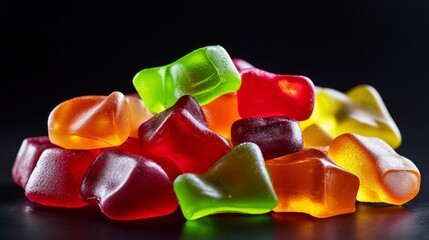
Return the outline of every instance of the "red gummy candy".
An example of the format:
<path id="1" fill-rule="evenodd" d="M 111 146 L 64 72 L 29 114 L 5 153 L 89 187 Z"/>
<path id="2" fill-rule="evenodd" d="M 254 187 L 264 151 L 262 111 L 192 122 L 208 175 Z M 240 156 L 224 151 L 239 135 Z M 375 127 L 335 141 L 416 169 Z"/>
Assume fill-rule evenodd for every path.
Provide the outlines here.
<path id="1" fill-rule="evenodd" d="M 311 80 L 305 76 L 295 75 L 283 75 L 271 73 L 257 68 L 245 68 L 240 72 L 242 79 L 242 83 L 240 88 L 237 92 L 238 104 L 238 109 L 239 113 L 242 118 L 278 116 L 286 116 L 294 119 L 300 121 L 308 119 L 313 111 L 315 98 L 315 89 Z"/>
<path id="2" fill-rule="evenodd" d="M 98 204 L 101 210 L 107 217 L 117 220 L 130 220 L 147 218 L 167 215 L 175 211 L 178 207 L 178 201 L 174 192 L 173 186 L 173 182 L 160 165 L 153 161 L 144 157 L 119 150 L 107 150 L 100 154 L 89 168 L 83 179 L 81 187 L 81 193 L 82 199 L 91 204 Z"/>
<path id="3" fill-rule="evenodd" d="M 139 129 L 139 135 L 141 142 L 142 154 L 152 159 L 167 159 L 174 163 L 184 173 L 204 173 L 217 161 L 228 152 L 231 148 L 227 140 L 211 130 L 206 125 L 201 123 L 202 119 L 200 114 L 191 114 L 195 112 L 199 112 L 203 113 L 200 107 L 196 109 L 191 113 L 186 108 L 176 107 L 182 105 L 181 101 L 192 99 L 189 95 L 178 100 L 179 104 L 176 104 L 167 110 L 156 115 L 141 125 Z"/>
<path id="4" fill-rule="evenodd" d="M 235 66 L 239 72 L 240 72 L 245 69 L 248 68 L 253 68 L 255 67 L 248 62 L 242 59 L 238 58 L 233 58 L 235 59 L 232 59 Z"/>
<path id="5" fill-rule="evenodd" d="M 171 107 L 166 109 L 158 114 L 158 118 L 167 118 L 169 114 L 173 111 L 177 109 L 184 109 L 189 112 L 192 116 L 194 118 L 202 125 L 208 127 L 207 122 L 203 110 L 199 104 L 195 99 L 195 98 L 189 95 L 185 95 L 181 97 L 180 97 L 175 104 Z"/>
<path id="6" fill-rule="evenodd" d="M 59 148 L 49 148 L 42 153 L 31 175 L 25 188 L 25 194 L 28 199 L 37 203 L 48 206 L 75 208 L 82 207 L 87 205 L 80 197 L 80 187 L 85 173 L 92 162 L 94 161 L 95 157 L 89 150 L 70 150 Z"/>
<path id="7" fill-rule="evenodd" d="M 12 170 L 12 178 L 16 185 L 17 185 L 24 189 L 32 172 L 35 167 L 40 156 L 45 149 L 55 147 L 59 147 L 51 143 L 48 136 L 41 136 L 37 137 L 31 137 L 24 139 L 21 145 L 14 163 Z"/>

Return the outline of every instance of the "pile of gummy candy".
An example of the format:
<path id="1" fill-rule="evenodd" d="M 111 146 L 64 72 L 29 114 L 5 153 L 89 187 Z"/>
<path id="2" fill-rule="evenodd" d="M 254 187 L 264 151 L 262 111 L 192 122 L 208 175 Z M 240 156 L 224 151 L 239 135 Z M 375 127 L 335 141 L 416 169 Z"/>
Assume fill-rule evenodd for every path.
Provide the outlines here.
<path id="1" fill-rule="evenodd" d="M 34 203 L 54 207 L 77 208 L 95 204 L 106 217 L 117 220 L 132 220 L 170 215 L 179 208 L 188 221 L 214 214 L 227 213 L 258 214 L 273 212 L 298 212 L 321 218 L 356 212 L 356 202 L 402 205 L 413 199 L 420 190 L 420 173 L 414 163 L 396 152 L 402 141 L 400 132 L 375 88 L 367 84 L 358 85 L 344 93 L 334 89 L 315 86 L 307 76 L 276 74 L 255 67 L 243 59 L 231 57 L 221 45 L 212 45 L 197 49 L 169 64 L 140 70 L 131 80 L 137 92 L 126 94 L 116 91 L 108 95 L 79 96 L 60 103 L 49 113 L 47 135 L 30 137 L 23 140 L 12 169 L 12 178 L 17 185 L 25 190 L 25 196 Z"/>

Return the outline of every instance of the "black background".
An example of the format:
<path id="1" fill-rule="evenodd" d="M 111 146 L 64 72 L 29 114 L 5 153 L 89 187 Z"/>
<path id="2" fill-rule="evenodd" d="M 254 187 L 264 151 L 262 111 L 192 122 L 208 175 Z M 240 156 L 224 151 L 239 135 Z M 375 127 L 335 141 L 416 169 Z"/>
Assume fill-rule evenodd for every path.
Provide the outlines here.
<path id="1" fill-rule="evenodd" d="M 428 128 L 427 105 L 427 80 L 429 72 L 429 1 L 280 1 L 276 2 L 264 1 L 202 1 L 196 2 L 174 1 L 141 1 L 137 4 L 123 1 L 105 1 L 96 3 L 88 1 L 69 1 L 33 2 L 2 0 L 0 4 L 0 53 L 1 105 L 0 180 L 4 191 L 11 191 L 16 199 L 2 193 L 3 202 L 11 204 L 19 200 L 23 208 L 28 205 L 21 189 L 14 188 L 9 174 L 17 152 L 23 139 L 30 136 L 47 135 L 47 118 L 50 112 L 58 103 L 73 97 L 90 94 L 106 95 L 114 91 L 126 93 L 135 92 L 132 82 L 133 76 L 143 68 L 165 65 L 200 47 L 216 44 L 223 46 L 231 56 L 244 59 L 256 67 L 275 73 L 304 75 L 310 78 L 315 85 L 345 91 L 360 83 L 370 84 L 378 90 L 402 134 L 403 142 L 397 152 L 413 161 L 422 173 L 422 191 L 414 201 L 413 210 L 426 212 L 428 191 L 426 178 L 429 166 L 426 153 Z M 426 221 L 419 218 L 417 236 L 424 233 Z M 3 219 L 1 223 L 3 228 L 14 228 Z M 55 210 L 46 210 L 50 217 L 55 219 Z M 272 235 L 263 228 L 262 234 Z"/>

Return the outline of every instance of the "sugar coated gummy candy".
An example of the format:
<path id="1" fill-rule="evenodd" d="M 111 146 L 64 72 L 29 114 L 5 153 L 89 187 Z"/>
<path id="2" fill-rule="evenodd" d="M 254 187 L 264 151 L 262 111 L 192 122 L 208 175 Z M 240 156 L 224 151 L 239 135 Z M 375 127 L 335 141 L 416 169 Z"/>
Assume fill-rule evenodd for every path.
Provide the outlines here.
<path id="1" fill-rule="evenodd" d="M 274 159 L 266 161 L 267 166 L 271 173 L 273 181 L 273 185 L 279 200 L 278 205 L 272 210 L 275 212 L 297 212 L 306 213 L 319 218 L 329 217 L 337 215 L 355 212 L 355 203 L 356 197 L 359 187 L 359 178 L 346 170 L 338 166 L 324 153 L 316 149 L 305 149 L 303 150 Z"/>
<path id="2" fill-rule="evenodd" d="M 278 200 L 273 188 L 268 170 L 266 168 L 262 154 L 259 148 L 256 144 L 248 142 L 249 143 L 243 143 L 235 147 L 211 167 L 207 172 L 200 174 L 195 174 L 189 173 L 180 175 L 174 182 L 174 189 L 178 198 L 181 209 L 186 219 L 193 220 L 212 214 L 221 213 L 229 213 L 233 212 L 237 213 L 258 214 L 270 212 L 277 204 Z"/>
<path id="3" fill-rule="evenodd" d="M 419 171 L 413 162 L 406 158 L 398 154 L 384 141 L 378 138 L 374 137 L 361 136 L 353 133 L 345 133 L 333 139 L 328 151 L 328 156 L 337 164 L 360 178 L 360 185 L 357 200 L 363 202 L 379 202 L 397 205 L 401 205 L 407 203 L 415 197 L 419 191 L 421 178 Z"/>
<path id="4" fill-rule="evenodd" d="M 198 48 L 193 51 L 173 62 L 164 66 L 143 69 L 134 76 L 133 81 L 134 86 L 149 110 L 153 113 L 158 113 L 171 106 L 183 95 L 188 95 L 192 96 L 202 105 L 206 104 L 226 93 L 237 91 L 242 83 L 238 71 L 226 50 L 222 46 L 216 45 Z"/>

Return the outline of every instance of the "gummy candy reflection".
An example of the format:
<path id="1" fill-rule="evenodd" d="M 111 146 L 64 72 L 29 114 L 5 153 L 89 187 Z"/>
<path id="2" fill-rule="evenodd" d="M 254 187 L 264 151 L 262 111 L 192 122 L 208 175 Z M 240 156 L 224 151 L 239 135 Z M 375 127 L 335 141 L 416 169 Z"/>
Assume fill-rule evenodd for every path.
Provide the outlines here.
<path id="1" fill-rule="evenodd" d="M 231 237 L 236 237 L 236 239 L 245 239 L 242 237 L 249 237 L 252 239 L 263 239 L 270 238 L 270 234 L 272 234 L 272 218 L 267 215 L 251 215 L 229 214 L 220 214 L 194 220 L 189 220 L 184 224 L 181 236 L 181 239 L 207 239 L 208 236 L 211 239 L 231 239 Z"/>
<path id="2" fill-rule="evenodd" d="M 385 205 L 381 206 L 366 204 L 356 204 L 358 214 L 349 214 L 333 217 L 321 219 L 312 217 L 308 214 L 296 213 L 277 213 L 273 212 L 271 216 L 274 222 L 274 238 L 279 239 L 341 239 L 346 236 L 352 239 L 380 239 L 384 238 L 391 239 L 407 239 L 415 233 L 414 223 L 417 219 L 415 213 L 402 206 L 397 206 Z"/>

